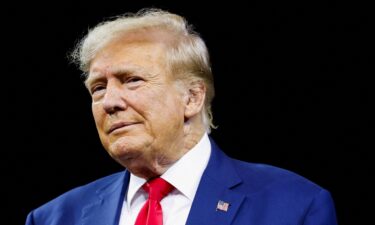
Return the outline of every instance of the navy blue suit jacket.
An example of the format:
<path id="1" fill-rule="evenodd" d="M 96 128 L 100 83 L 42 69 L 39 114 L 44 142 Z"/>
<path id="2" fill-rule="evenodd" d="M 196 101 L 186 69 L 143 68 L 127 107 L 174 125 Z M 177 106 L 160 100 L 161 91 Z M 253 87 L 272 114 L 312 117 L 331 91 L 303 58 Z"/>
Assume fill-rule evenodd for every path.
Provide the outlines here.
<path id="1" fill-rule="evenodd" d="M 208 165 L 201 179 L 186 225 L 315 225 L 337 225 L 333 201 L 329 193 L 325 190 L 295 173 L 271 166 L 262 164 L 254 164 L 229 158 L 212 142 L 212 151 Z M 125 171 L 111 175 L 70 191 L 34 210 L 27 217 L 26 225 L 118 225 L 120 214 L 125 193 L 129 180 L 129 172 Z M 227 210 L 221 210 L 217 208 L 219 200 L 230 205 Z"/>

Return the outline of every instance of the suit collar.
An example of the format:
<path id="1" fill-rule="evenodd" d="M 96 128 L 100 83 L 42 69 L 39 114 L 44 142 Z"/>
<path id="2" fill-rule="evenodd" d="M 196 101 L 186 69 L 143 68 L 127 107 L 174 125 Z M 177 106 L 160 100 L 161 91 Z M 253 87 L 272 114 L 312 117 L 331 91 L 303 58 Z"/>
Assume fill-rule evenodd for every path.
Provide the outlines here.
<path id="1" fill-rule="evenodd" d="M 117 225 L 119 222 L 119 218 L 124 198 L 124 194 L 128 185 L 129 179 L 129 172 L 125 171 L 111 182 L 110 181 L 107 185 L 100 188 L 96 191 L 97 197 L 82 209 L 82 225 L 93 225 L 91 224 L 100 225 Z"/>
<path id="2" fill-rule="evenodd" d="M 187 220 L 187 225 L 205 225 L 214 224 L 229 225 L 232 221 L 236 213 L 239 209 L 245 197 L 243 194 L 238 193 L 234 190 L 235 186 L 240 185 L 242 181 L 232 163 L 231 159 L 222 152 L 211 138 L 212 151 L 209 162 L 200 182 L 194 201 Z M 229 208 L 226 210 L 222 210 L 218 208 L 219 201 L 225 204 L 229 204 Z"/>
<path id="3" fill-rule="evenodd" d="M 209 177 L 214 180 L 218 183 L 228 188 L 231 188 L 241 183 L 242 181 L 236 170 L 233 166 L 232 161 L 217 145 L 211 137 L 210 139 L 212 152 L 206 169 L 203 175 Z"/>

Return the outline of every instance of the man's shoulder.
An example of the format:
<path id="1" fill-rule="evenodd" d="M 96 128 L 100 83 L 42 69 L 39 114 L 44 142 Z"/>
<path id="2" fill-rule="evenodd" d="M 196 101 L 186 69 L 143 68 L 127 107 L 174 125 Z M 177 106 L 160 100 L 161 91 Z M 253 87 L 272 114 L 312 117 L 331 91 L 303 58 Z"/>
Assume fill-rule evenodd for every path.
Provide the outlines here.
<path id="1" fill-rule="evenodd" d="M 313 195 L 318 193 L 324 189 L 307 178 L 297 173 L 290 170 L 267 164 L 259 163 L 254 163 L 237 160 L 233 159 L 232 161 L 234 166 L 242 180 L 245 187 L 249 187 L 255 192 L 269 191 L 291 193 L 295 194 L 302 193 L 306 194 L 309 193 Z"/>
<path id="2" fill-rule="evenodd" d="M 211 159 L 216 162 L 210 164 L 214 166 L 211 174 L 217 174 L 217 171 L 224 173 L 228 176 L 234 177 L 234 176 L 239 178 L 241 184 L 236 187 L 236 190 L 241 192 L 247 195 L 257 193 L 275 193 L 286 196 L 289 195 L 294 197 L 298 197 L 298 195 L 305 196 L 313 196 L 318 194 L 324 189 L 312 181 L 305 177 L 300 175 L 297 173 L 290 170 L 272 165 L 261 163 L 248 162 L 232 158 L 225 154 L 216 144 L 211 138 L 211 142 L 213 151 L 212 152 Z"/>
<path id="3" fill-rule="evenodd" d="M 114 183 L 120 179 L 124 176 L 124 172 L 122 171 L 123 172 L 118 172 L 98 179 L 87 184 L 80 186 L 74 188 L 64 193 L 53 200 L 52 201 L 65 199 L 74 198 L 72 199 L 81 198 L 86 198 L 86 199 L 91 197 L 91 195 L 104 188 Z"/>
<path id="4" fill-rule="evenodd" d="M 113 186 L 120 185 L 115 183 L 122 183 L 124 176 L 125 172 L 118 172 L 98 179 L 94 181 L 89 183 L 72 189 L 64 193 L 39 207 L 33 211 L 34 214 L 45 215 L 52 214 L 58 212 L 64 212 L 74 215 L 77 211 L 79 209 L 96 199 L 99 192 L 104 189 L 109 189 Z"/>

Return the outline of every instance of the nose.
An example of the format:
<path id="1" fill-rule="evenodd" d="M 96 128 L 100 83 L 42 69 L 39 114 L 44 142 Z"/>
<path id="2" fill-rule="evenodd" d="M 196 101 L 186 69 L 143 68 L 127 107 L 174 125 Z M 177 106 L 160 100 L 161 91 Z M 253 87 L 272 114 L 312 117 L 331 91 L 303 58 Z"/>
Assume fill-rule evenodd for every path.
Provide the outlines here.
<path id="1" fill-rule="evenodd" d="M 103 101 L 103 107 L 105 111 L 109 114 L 113 114 L 119 111 L 125 110 L 127 106 L 124 96 L 124 89 L 123 89 L 121 84 L 115 81 L 114 82 L 110 81 L 107 83 L 106 92 Z"/>

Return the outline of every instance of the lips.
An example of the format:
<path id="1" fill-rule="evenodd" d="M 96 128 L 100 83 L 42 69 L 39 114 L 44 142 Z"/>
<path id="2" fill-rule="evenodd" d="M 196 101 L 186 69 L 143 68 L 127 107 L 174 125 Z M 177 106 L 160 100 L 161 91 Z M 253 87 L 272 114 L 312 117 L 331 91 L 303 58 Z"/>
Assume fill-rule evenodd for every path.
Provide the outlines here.
<path id="1" fill-rule="evenodd" d="M 136 122 L 117 122 L 119 123 L 114 123 L 109 129 L 107 132 L 109 134 L 118 129 L 132 125 L 137 124 Z"/>

